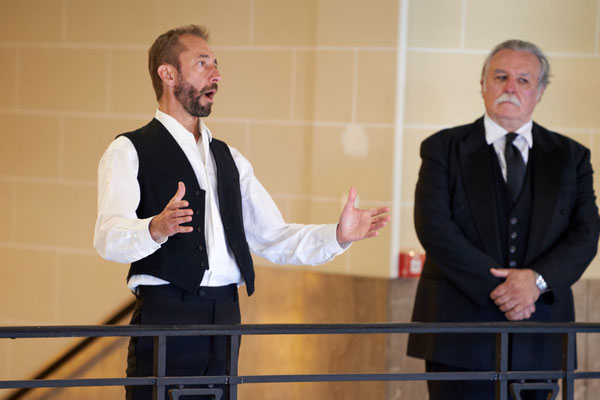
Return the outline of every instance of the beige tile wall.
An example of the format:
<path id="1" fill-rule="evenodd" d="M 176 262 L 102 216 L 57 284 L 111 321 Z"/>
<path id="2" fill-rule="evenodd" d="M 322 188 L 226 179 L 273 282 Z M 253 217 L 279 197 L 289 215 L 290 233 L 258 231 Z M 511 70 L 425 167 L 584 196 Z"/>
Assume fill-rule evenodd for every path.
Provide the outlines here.
<path id="1" fill-rule="evenodd" d="M 300 222 L 335 222 L 350 185 L 358 187 L 361 207 L 391 205 L 395 184 L 402 194 L 394 212 L 400 215 L 401 226 L 391 226 L 379 239 L 357 244 L 350 251 L 328 264 L 308 270 L 382 277 L 390 276 L 390 242 L 396 229 L 402 248 L 419 248 L 412 226 L 412 194 L 419 163 L 418 146 L 422 139 L 440 128 L 473 120 L 483 113 L 478 84 L 480 65 L 488 49 L 511 34 L 538 42 L 550 55 L 555 75 L 535 117 L 540 122 L 582 140 L 593 149 L 595 168 L 600 169 L 598 70 L 600 32 L 599 0 L 569 2 L 538 0 L 527 2 L 509 1 L 500 10 L 489 1 L 443 0 L 410 1 L 407 19 L 406 90 L 403 100 L 402 154 L 394 154 L 399 11 L 402 0 L 307 0 L 237 0 L 222 2 L 187 0 L 128 0 L 124 1 L 58 0 L 0 0 L 0 87 L 0 137 L 0 255 L 3 280 L 0 295 L 0 324 L 98 323 L 130 296 L 124 284 L 127 266 L 101 261 L 90 246 L 96 210 L 96 162 L 115 134 L 133 129 L 151 118 L 156 104 L 146 69 L 146 50 L 157 35 L 170 28 L 187 23 L 207 24 L 224 78 L 212 115 L 207 122 L 215 134 L 241 150 L 252 161 L 257 174 L 288 219 Z M 11 362 L 21 347 L 0 342 L 0 374 L 14 377 L 28 368 Z M 403 159 L 401 181 L 393 182 L 394 159 Z M 593 264 L 588 276 L 600 276 L 600 263 Z M 52 348 L 38 348 L 39 356 L 54 354 Z M 271 265 L 258 257 L 258 265 Z"/>

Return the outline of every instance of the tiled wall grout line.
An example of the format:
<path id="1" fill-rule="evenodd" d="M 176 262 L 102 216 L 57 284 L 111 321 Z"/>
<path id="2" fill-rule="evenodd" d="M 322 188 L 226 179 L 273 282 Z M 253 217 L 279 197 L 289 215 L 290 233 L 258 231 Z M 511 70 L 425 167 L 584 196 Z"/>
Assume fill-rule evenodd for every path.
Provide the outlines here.
<path id="1" fill-rule="evenodd" d="M 58 174 L 59 180 L 64 180 L 64 168 L 65 146 L 66 146 L 65 139 L 65 118 L 63 114 L 59 114 L 58 118 L 59 122 L 59 143 L 58 148 L 59 146 L 58 167 Z"/>
<path id="2" fill-rule="evenodd" d="M 0 249 L 9 249 L 29 251 L 56 252 L 63 254 L 77 255 L 90 256 L 96 256 L 97 254 L 95 250 L 91 246 L 91 242 L 89 248 L 68 247 L 64 246 L 46 245 L 33 243 L 22 244 L 24 243 L 8 242 L 0 241 Z"/>
<path id="3" fill-rule="evenodd" d="M 16 216 L 17 214 L 17 205 L 18 199 L 17 186 L 18 184 L 17 180 L 13 180 L 10 186 L 11 188 L 11 206 L 10 215 L 11 213 L 10 222 L 10 242 L 16 242 L 17 220 Z"/>
<path id="4" fill-rule="evenodd" d="M 15 101 L 14 103 L 16 109 L 20 106 L 20 93 L 21 89 L 20 85 L 21 71 L 21 52 L 19 48 L 16 48 L 15 51 Z"/>
<path id="5" fill-rule="evenodd" d="M 359 54 L 358 50 L 354 50 L 352 56 L 353 62 L 352 79 L 351 104 L 351 108 L 350 123 L 352 124 L 356 123 L 357 117 L 358 90 L 358 79 L 359 81 L 358 72 Z"/>
<path id="6" fill-rule="evenodd" d="M 53 321 L 54 324 L 59 324 L 60 306 L 60 297 L 62 277 L 61 258 L 61 252 L 55 249 L 55 265 L 54 267 L 56 272 L 54 275 L 54 305 L 53 312 L 54 310 Z"/>
<path id="7" fill-rule="evenodd" d="M 66 44 L 68 40 L 68 29 L 67 22 L 68 18 L 67 1 L 69 0 L 62 0 L 61 7 L 62 7 L 61 12 L 62 16 L 61 31 L 61 38 L 62 44 Z"/>
<path id="8" fill-rule="evenodd" d="M 16 184 L 20 183 L 37 184 L 65 185 L 79 186 L 90 187 L 96 187 L 96 181 L 88 180 L 80 180 L 66 179 L 61 177 L 59 178 L 50 178 L 34 177 L 20 176 L 0 175 L 0 182 L 12 182 Z"/>
<path id="9" fill-rule="evenodd" d="M 250 6 L 249 4 L 250 11 L 248 16 L 249 20 L 248 44 L 250 46 L 254 44 L 255 38 L 254 32 L 255 30 L 255 2 L 254 0 L 250 0 Z"/>
<path id="10" fill-rule="evenodd" d="M 459 46 L 461 49 L 465 49 L 466 45 L 466 35 L 467 13 L 467 0 L 462 0 L 461 3 L 460 31 Z"/>
<path id="11" fill-rule="evenodd" d="M 110 115 L 112 106 L 111 102 L 112 90 L 112 85 L 113 63 L 113 54 L 114 54 L 112 50 L 108 50 L 106 53 L 106 65 L 107 67 L 105 79 L 106 79 L 106 84 L 105 97 L 106 95 L 105 104 L 105 112 Z"/>
<path id="12" fill-rule="evenodd" d="M 600 56 L 600 0 L 596 0 L 596 11 L 595 42 L 595 54 Z"/>
<path id="13" fill-rule="evenodd" d="M 291 72 L 291 79 L 290 102 L 290 107 L 289 114 L 290 120 L 295 121 L 296 119 L 295 112 L 297 92 L 297 84 L 296 79 L 298 58 L 297 51 L 292 50 Z"/>

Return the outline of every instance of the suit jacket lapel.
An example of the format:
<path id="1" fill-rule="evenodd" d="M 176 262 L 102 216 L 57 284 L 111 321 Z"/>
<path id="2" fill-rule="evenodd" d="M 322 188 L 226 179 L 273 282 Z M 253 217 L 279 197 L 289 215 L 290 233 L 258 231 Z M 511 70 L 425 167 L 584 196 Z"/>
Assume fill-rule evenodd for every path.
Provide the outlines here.
<path id="1" fill-rule="evenodd" d="M 492 162 L 496 161 L 493 157 L 488 145 L 485 140 L 485 135 L 483 123 L 483 117 L 472 125 L 463 139 L 463 143 L 459 148 L 459 156 L 465 191 L 476 228 L 479 234 L 485 252 L 497 261 L 502 260 L 500 240 L 498 232 L 497 207 L 494 186 L 493 166 Z"/>
<path id="2" fill-rule="evenodd" d="M 540 126 L 534 123 L 532 130 L 533 142 L 530 157 L 528 162 L 532 163 L 533 193 L 532 212 L 530 220 L 530 229 L 526 254 L 525 259 L 525 265 L 532 261 L 532 257 L 537 254 L 547 231 L 558 197 L 560 190 L 562 170 L 565 160 L 564 155 L 554 143 L 548 139 Z"/>

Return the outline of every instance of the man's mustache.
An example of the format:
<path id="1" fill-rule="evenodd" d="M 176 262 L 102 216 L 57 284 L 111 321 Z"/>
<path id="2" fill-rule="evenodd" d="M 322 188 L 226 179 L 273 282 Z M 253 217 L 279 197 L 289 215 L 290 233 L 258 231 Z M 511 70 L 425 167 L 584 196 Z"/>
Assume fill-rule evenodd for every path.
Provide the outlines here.
<path id="1" fill-rule="evenodd" d="M 498 97 L 495 101 L 496 106 L 497 105 L 503 102 L 509 102 L 515 105 L 515 106 L 520 107 L 521 105 L 519 99 L 515 95 L 507 93 L 503 93 L 502 95 Z"/>

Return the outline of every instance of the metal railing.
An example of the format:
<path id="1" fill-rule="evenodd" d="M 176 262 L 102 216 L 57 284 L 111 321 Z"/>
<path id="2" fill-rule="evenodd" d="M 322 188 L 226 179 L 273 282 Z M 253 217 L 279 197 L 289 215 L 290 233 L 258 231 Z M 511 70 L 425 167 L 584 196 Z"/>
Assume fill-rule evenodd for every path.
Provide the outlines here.
<path id="1" fill-rule="evenodd" d="M 536 384 L 510 383 L 525 380 L 546 381 L 541 385 L 554 391 L 554 399 L 558 392 L 558 385 L 552 382 L 562 381 L 562 400 L 573 400 L 575 379 L 600 379 L 600 371 L 575 372 L 575 337 L 577 333 L 600 333 L 600 323 L 391 323 L 369 324 L 290 324 L 195 326 L 74 326 L 0 327 L 0 339 L 86 337 L 154 337 L 154 376 L 145 377 L 81 379 L 0 380 L 0 389 L 100 386 L 153 385 L 153 399 L 162 399 L 167 392 L 166 386 L 178 387 L 168 394 L 174 399 L 190 394 L 194 389 L 185 389 L 186 385 L 200 385 L 216 384 L 229 386 L 231 399 L 236 400 L 238 385 L 258 383 L 384 381 L 469 380 L 484 380 L 496 382 L 496 400 L 509 400 L 509 389 L 514 399 L 520 399 L 520 391 L 534 388 Z M 172 336 L 229 336 L 229 354 L 238 354 L 240 337 L 246 335 L 383 334 L 403 334 L 408 333 L 478 333 L 496 334 L 496 369 L 491 371 L 458 372 L 343 374 L 275 375 L 239 375 L 237 357 L 230 357 L 230 374 L 226 376 L 206 376 L 180 377 L 166 376 L 166 338 Z M 564 363 L 559 371 L 512 371 L 508 370 L 509 350 L 509 334 L 561 334 L 563 338 L 562 358 Z M 216 400 L 220 398 L 219 390 L 212 390 Z"/>

